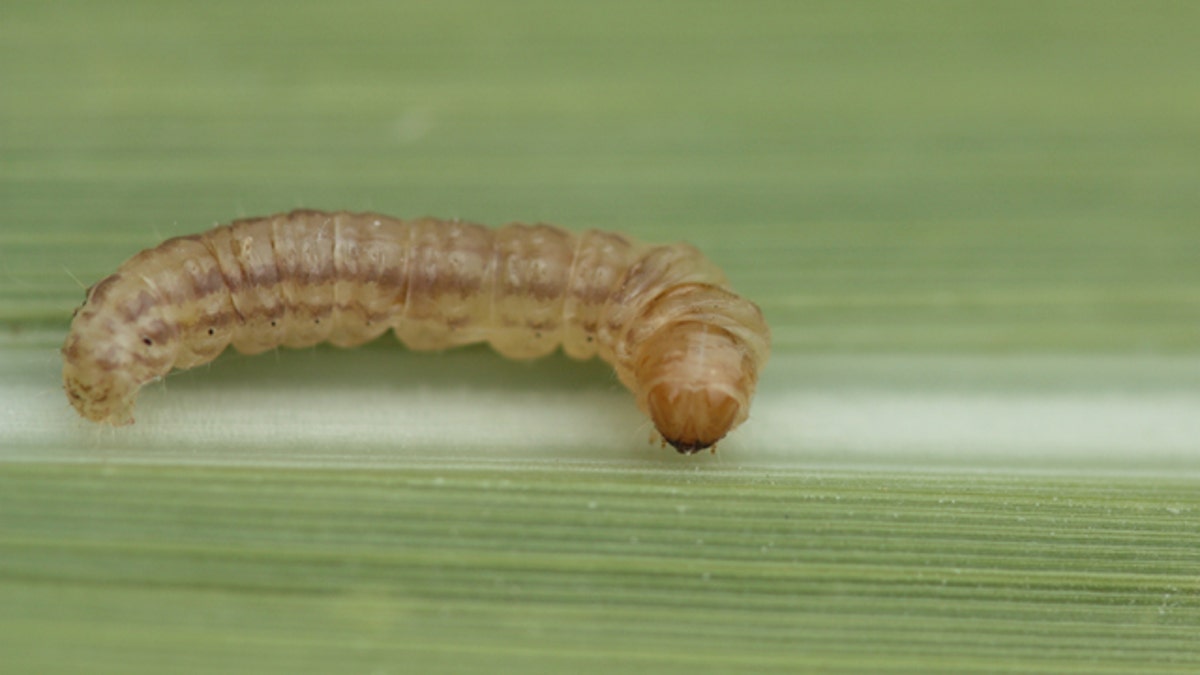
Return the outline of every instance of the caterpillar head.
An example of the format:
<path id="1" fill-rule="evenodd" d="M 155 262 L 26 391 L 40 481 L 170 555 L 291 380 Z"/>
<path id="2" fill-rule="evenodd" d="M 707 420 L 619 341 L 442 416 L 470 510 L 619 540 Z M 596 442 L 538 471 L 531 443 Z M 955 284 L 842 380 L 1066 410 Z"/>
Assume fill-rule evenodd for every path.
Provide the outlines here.
<path id="1" fill-rule="evenodd" d="M 757 368 L 747 356 L 746 351 L 731 334 L 717 327 L 696 322 L 684 322 L 661 330 L 645 343 L 641 350 L 640 364 L 636 371 L 640 390 L 644 399 L 641 403 L 663 438 L 681 453 L 690 454 L 712 446 L 747 418 L 750 400 L 757 379 Z"/>

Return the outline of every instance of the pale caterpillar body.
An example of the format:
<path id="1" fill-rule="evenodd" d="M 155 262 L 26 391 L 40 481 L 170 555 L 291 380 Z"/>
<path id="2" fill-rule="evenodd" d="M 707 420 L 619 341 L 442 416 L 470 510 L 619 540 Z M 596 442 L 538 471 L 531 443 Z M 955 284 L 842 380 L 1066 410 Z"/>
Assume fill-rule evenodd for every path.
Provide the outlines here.
<path id="1" fill-rule="evenodd" d="M 577 360 L 598 356 L 610 364 L 666 441 L 685 454 L 709 447 L 746 419 L 759 374 L 769 354 L 769 330 L 757 305 L 731 292 L 724 274 L 689 244 L 645 245 L 618 234 L 591 230 L 577 235 L 555 226 L 512 224 L 495 229 L 456 220 L 421 219 L 401 220 L 376 214 L 301 210 L 235 222 L 195 235 L 170 239 L 127 260 L 115 273 L 91 287 L 63 345 L 65 390 L 72 405 L 86 419 L 117 425 L 132 423 L 133 402 L 140 387 L 175 370 L 210 362 L 229 345 L 248 355 L 281 346 L 304 347 L 327 341 L 342 348 L 366 343 L 390 329 L 412 350 L 435 350 L 486 341 L 505 357 L 525 359 L 546 355 L 558 347 Z"/>

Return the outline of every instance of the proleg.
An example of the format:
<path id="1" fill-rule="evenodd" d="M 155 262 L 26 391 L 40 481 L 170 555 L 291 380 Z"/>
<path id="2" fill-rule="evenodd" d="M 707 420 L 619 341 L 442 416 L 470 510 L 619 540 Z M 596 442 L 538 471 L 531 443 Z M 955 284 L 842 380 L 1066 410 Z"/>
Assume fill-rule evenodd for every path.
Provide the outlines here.
<path id="1" fill-rule="evenodd" d="M 758 306 L 731 291 L 724 274 L 688 244 L 646 245 L 620 234 L 598 231 L 575 234 L 556 226 L 513 224 L 495 229 L 461 221 L 426 218 L 402 220 L 377 214 L 299 210 L 288 213 L 238 221 L 195 235 L 170 239 L 127 260 L 115 273 L 92 286 L 74 318 L 62 351 L 64 386 L 70 403 L 86 419 L 114 425 L 132 423 L 135 397 L 142 386 L 171 372 L 209 362 L 230 345 L 242 353 L 257 353 L 280 346 L 303 347 L 327 341 L 343 348 L 365 343 L 390 330 L 412 350 L 435 350 L 486 341 L 505 357 L 525 359 L 545 355 L 560 347 L 574 359 L 601 358 L 611 365 L 665 440 L 684 454 L 709 447 L 747 419 L 757 380 L 769 353 L 769 329 Z"/>

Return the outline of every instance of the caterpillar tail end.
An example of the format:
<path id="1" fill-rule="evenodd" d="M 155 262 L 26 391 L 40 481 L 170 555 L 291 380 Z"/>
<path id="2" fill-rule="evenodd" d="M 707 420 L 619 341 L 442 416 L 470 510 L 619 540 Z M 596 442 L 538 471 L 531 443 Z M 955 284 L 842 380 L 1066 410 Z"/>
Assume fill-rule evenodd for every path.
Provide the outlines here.
<path id="1" fill-rule="evenodd" d="M 114 383 L 90 382 L 81 376 L 71 365 L 64 367 L 64 388 L 69 402 L 81 416 L 91 421 L 116 426 L 130 425 L 134 422 L 133 415 L 136 387 L 127 393 L 119 391 L 120 387 Z"/>

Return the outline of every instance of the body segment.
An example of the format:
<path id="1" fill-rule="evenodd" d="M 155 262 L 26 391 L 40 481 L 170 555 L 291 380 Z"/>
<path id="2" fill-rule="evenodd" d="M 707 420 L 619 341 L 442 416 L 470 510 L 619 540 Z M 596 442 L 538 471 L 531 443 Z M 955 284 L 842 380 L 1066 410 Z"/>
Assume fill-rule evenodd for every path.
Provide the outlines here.
<path id="1" fill-rule="evenodd" d="M 553 226 L 516 224 L 494 229 L 466 222 L 431 219 L 400 220 L 372 213 L 303 211 L 232 222 L 199 235 L 171 239 L 126 261 L 117 272 L 93 286 L 74 319 L 64 347 L 64 385 L 71 403 L 87 419 L 114 424 L 131 423 L 134 398 L 141 386 L 172 371 L 209 362 L 228 346 L 250 355 L 280 346 L 303 347 L 326 341 L 346 348 L 370 341 L 390 329 L 412 350 L 435 350 L 484 341 L 509 358 L 534 358 L 561 348 L 574 359 L 598 356 L 611 364 L 666 440 L 685 453 L 708 447 L 746 419 L 759 372 L 769 352 L 768 329 L 757 306 L 731 291 L 722 273 L 690 245 L 643 245 L 618 234 L 594 231 L 575 234 Z"/>

